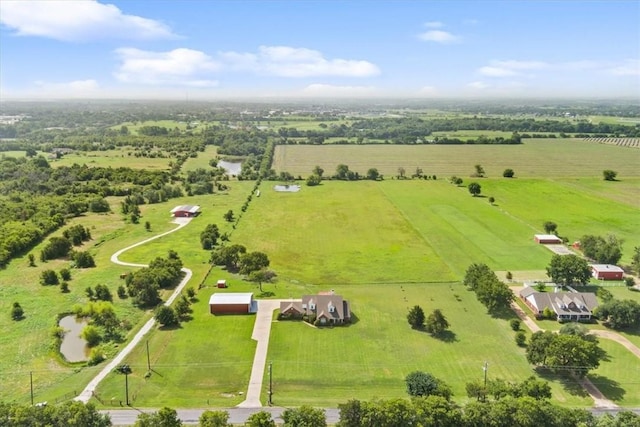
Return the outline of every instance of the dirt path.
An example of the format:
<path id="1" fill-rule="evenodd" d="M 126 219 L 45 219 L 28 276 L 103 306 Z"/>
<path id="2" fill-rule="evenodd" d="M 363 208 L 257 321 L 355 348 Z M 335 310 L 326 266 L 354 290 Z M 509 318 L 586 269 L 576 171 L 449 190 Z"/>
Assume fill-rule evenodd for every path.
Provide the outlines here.
<path id="1" fill-rule="evenodd" d="M 139 343 L 142 339 L 155 325 L 155 319 L 151 317 L 136 334 L 133 338 L 120 352 L 114 359 L 110 362 L 93 378 L 79 395 L 74 399 L 86 403 L 91 399 L 99 383 L 110 373 L 114 371 L 117 366 L 121 364 L 126 357 Z M 173 221 L 178 224 L 178 227 L 150 238 L 129 246 L 114 253 L 111 257 L 111 262 L 121 265 L 137 267 L 145 267 L 147 265 L 122 262 L 118 257 L 126 251 L 179 230 L 185 226 L 190 222 L 191 218 L 179 218 Z M 164 305 L 169 306 L 182 291 L 192 276 L 192 271 L 184 267 L 181 271 L 186 274 Z"/>

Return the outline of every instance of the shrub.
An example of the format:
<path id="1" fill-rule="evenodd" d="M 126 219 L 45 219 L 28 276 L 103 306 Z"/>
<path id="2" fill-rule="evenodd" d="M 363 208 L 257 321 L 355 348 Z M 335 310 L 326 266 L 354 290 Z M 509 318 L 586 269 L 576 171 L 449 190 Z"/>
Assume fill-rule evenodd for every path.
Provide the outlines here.
<path id="1" fill-rule="evenodd" d="M 98 364 L 105 360 L 105 358 L 106 358 L 102 349 L 99 345 L 98 347 L 96 347 L 91 350 L 87 364 L 90 366 L 93 366 Z"/>
<path id="2" fill-rule="evenodd" d="M 509 270 L 506 274 L 506 279 L 508 280 L 512 280 L 513 278 L 513 276 L 511 272 Z"/>
<path id="3" fill-rule="evenodd" d="M 92 256 L 92 255 L 87 252 L 76 252 L 74 255 L 74 260 L 77 268 L 88 268 L 95 267 L 95 262 Z"/>
<path id="4" fill-rule="evenodd" d="M 518 331 L 520 330 L 521 322 L 519 319 L 513 319 L 510 321 L 510 325 L 513 331 Z"/>
<path id="5" fill-rule="evenodd" d="M 510 168 L 508 168 L 503 171 L 503 177 L 508 178 L 512 178 L 515 174 L 514 170 Z"/>
<path id="6" fill-rule="evenodd" d="M 57 274 L 54 270 L 48 269 L 49 270 L 44 270 L 41 274 L 40 283 L 43 285 L 56 285 L 59 283 L 59 279 Z"/>
<path id="7" fill-rule="evenodd" d="M 64 281 L 60 283 L 60 289 L 62 293 L 68 293 L 70 292 L 68 282 Z"/>
<path id="8" fill-rule="evenodd" d="M 14 320 L 21 320 L 24 316 L 24 311 L 18 302 L 14 302 L 12 307 L 11 314 L 11 318 Z"/>
<path id="9" fill-rule="evenodd" d="M 61 278 L 65 281 L 71 280 L 71 273 L 69 269 L 67 268 L 62 268 L 59 273 Z"/>
<path id="10" fill-rule="evenodd" d="M 624 281 L 626 286 L 631 287 L 635 285 L 635 281 L 633 277 L 627 276 L 629 277 L 625 277 Z"/>
<path id="11" fill-rule="evenodd" d="M 526 335 L 524 331 L 518 331 L 515 336 L 515 341 L 518 346 L 523 347 L 526 343 Z"/>
<path id="12" fill-rule="evenodd" d="M 117 289 L 117 294 L 120 299 L 125 299 L 127 296 L 126 290 L 124 286 L 122 285 L 120 285 Z"/>
<path id="13" fill-rule="evenodd" d="M 86 340 L 89 347 L 93 347 L 99 344 L 101 338 L 100 332 L 97 327 L 92 325 L 88 325 L 82 330 L 81 337 Z"/>

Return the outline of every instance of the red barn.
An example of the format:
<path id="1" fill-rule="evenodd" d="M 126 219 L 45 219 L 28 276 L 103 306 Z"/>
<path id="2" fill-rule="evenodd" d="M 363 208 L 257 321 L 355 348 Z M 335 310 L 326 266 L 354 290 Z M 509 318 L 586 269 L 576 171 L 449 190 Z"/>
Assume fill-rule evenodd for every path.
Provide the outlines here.
<path id="1" fill-rule="evenodd" d="M 550 234 L 536 234 L 533 239 L 537 242 L 535 243 L 544 244 L 561 244 L 564 242 L 558 236 Z"/>
<path id="2" fill-rule="evenodd" d="M 254 313 L 257 308 L 257 304 L 253 299 L 253 293 L 214 293 L 211 297 L 209 303 L 211 314 L 241 314 Z"/>
<path id="3" fill-rule="evenodd" d="M 197 216 L 200 212 L 200 206 L 194 205 L 195 206 L 189 205 L 180 205 L 182 206 L 177 206 L 170 211 L 173 217 L 193 217 Z"/>
<path id="4" fill-rule="evenodd" d="M 623 280 L 624 270 L 618 266 L 605 264 L 591 264 L 592 276 L 597 279 L 602 280 Z"/>

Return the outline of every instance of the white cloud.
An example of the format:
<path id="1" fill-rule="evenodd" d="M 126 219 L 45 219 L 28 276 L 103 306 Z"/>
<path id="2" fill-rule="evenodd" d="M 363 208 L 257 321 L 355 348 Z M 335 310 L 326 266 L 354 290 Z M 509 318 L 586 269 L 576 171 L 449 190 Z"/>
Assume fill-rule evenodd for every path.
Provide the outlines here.
<path id="1" fill-rule="evenodd" d="M 0 1 L 0 23 L 9 28 L 14 30 L 16 35 L 23 36 L 35 36 L 46 37 L 64 41 L 84 41 L 107 38 L 126 39 L 157 39 L 176 38 L 169 27 L 161 22 L 133 15 L 126 15 L 117 6 L 110 4 L 102 4 L 96 1 L 61 1 L 55 0 L 39 1 L 24 0 L 20 1 Z"/>
<path id="2" fill-rule="evenodd" d="M 424 24 L 425 27 L 430 28 L 441 28 L 445 25 L 441 22 L 437 21 L 432 21 Z"/>
<path id="3" fill-rule="evenodd" d="M 550 64 L 539 61 L 528 61 L 506 60 L 504 61 L 491 61 L 490 65 L 479 68 L 478 72 L 483 75 L 491 77 L 509 77 L 519 75 L 523 75 L 523 71 L 536 70 L 542 69 L 550 67 Z"/>
<path id="4" fill-rule="evenodd" d="M 461 39 L 457 36 L 452 34 L 452 33 L 440 30 L 430 30 L 419 35 L 420 40 L 441 43 L 453 43 L 458 41 Z"/>
<path id="5" fill-rule="evenodd" d="M 321 52 L 312 49 L 283 46 L 260 46 L 257 53 L 223 52 L 219 54 L 219 59 L 232 69 L 246 70 L 283 77 L 304 77 L 327 76 L 360 77 L 368 77 L 380 74 L 380 70 L 375 64 L 363 60 L 341 59 L 326 59 Z"/>
<path id="6" fill-rule="evenodd" d="M 485 83 L 486 82 L 479 81 L 476 81 L 469 83 L 467 86 L 474 89 L 482 90 L 490 87 L 491 86 Z"/>
<path id="7" fill-rule="evenodd" d="M 418 94 L 421 95 L 428 96 L 437 95 L 438 93 L 436 87 L 432 86 L 424 86 L 418 90 Z"/>
<path id="8" fill-rule="evenodd" d="M 609 72 L 614 75 L 621 76 L 640 76 L 640 60 L 636 59 L 631 59 L 626 61 L 622 64 L 615 66 L 609 69 Z"/>
<path id="9" fill-rule="evenodd" d="M 302 91 L 304 95 L 318 97 L 347 97 L 370 96 L 375 94 L 375 88 L 368 86 L 341 86 L 315 83 L 317 84 L 312 84 L 306 87 Z"/>
<path id="10" fill-rule="evenodd" d="M 203 52 L 191 49 L 181 48 L 166 52 L 158 52 L 146 51 L 134 48 L 120 48 L 115 51 L 122 62 L 119 68 L 113 75 L 120 81 L 127 83 L 139 83 L 153 85 L 174 85 L 200 87 L 210 87 L 218 85 L 217 81 L 206 78 L 210 73 L 219 69 L 219 64 Z"/>
<path id="11" fill-rule="evenodd" d="M 67 82 L 55 82 L 38 81 L 34 82 L 34 88 L 30 92 L 30 96 L 41 98 L 85 98 L 94 96 L 100 93 L 100 86 L 96 80 L 90 79 L 78 80 Z"/>

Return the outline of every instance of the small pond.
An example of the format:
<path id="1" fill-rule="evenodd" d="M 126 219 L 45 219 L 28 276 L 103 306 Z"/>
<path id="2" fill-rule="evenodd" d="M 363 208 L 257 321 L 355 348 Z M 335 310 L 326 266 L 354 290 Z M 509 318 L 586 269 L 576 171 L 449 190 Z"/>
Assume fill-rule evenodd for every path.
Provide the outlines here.
<path id="1" fill-rule="evenodd" d="M 59 322 L 59 326 L 65 330 L 65 334 L 60 347 L 60 351 L 67 361 L 72 362 L 80 362 L 88 360 L 86 342 L 80 335 L 84 327 L 88 325 L 87 321 L 84 319 L 77 319 L 75 315 L 69 315 L 62 318 Z"/>
<path id="2" fill-rule="evenodd" d="M 275 185 L 273 190 L 280 192 L 297 192 L 301 189 L 300 185 Z"/>
<path id="3" fill-rule="evenodd" d="M 223 160 L 219 160 L 217 164 L 218 167 L 225 169 L 228 175 L 239 175 L 241 172 L 241 167 L 242 163 L 238 162 L 228 162 Z"/>

